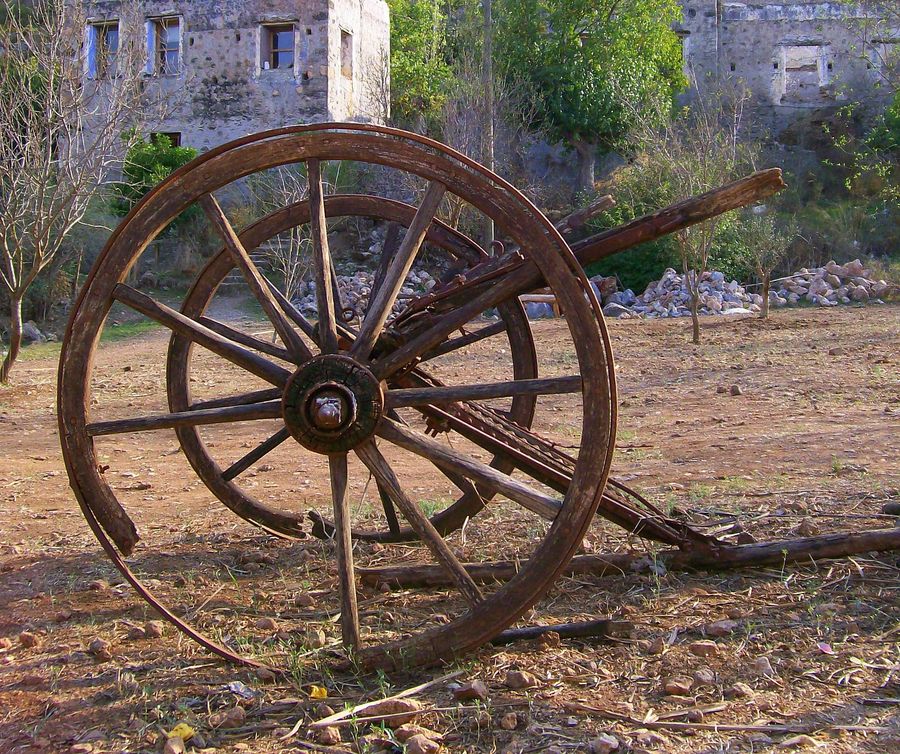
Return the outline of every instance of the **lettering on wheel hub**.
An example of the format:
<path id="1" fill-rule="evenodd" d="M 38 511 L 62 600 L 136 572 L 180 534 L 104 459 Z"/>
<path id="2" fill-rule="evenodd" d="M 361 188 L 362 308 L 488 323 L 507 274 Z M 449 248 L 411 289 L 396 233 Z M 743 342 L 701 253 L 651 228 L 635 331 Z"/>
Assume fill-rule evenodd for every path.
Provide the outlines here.
<path id="1" fill-rule="evenodd" d="M 287 428 L 298 442 L 305 447 L 319 453 L 345 452 L 357 446 L 373 435 L 383 413 L 384 399 L 380 384 L 370 371 L 349 357 L 341 355 L 320 355 L 310 360 L 297 369 L 288 381 L 282 400 L 283 415 Z"/>

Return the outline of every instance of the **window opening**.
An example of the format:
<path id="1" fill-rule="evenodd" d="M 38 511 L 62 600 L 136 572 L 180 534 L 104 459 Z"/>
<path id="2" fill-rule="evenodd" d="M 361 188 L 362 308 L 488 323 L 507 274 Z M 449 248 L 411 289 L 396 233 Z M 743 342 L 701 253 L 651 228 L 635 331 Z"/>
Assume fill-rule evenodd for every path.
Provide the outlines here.
<path id="1" fill-rule="evenodd" d="M 89 26 L 88 55 L 88 75 L 92 78 L 106 78 L 115 75 L 115 64 L 119 46 L 119 26 L 118 21 L 99 23 Z"/>
<path id="2" fill-rule="evenodd" d="M 261 67 L 266 70 L 271 69 L 289 69 L 294 67 L 294 42 L 295 30 L 293 24 L 284 24 L 263 27 L 264 32 L 263 37 Z"/>
<path id="3" fill-rule="evenodd" d="M 164 137 L 169 141 L 172 147 L 181 147 L 182 141 L 182 134 L 179 132 L 157 132 L 150 134 L 150 141 L 154 144 L 158 137 Z"/>
<path id="4" fill-rule="evenodd" d="M 353 78 L 353 41 L 352 34 L 344 30 L 341 30 L 341 71 L 343 76 L 349 78 Z"/>
<path id="5" fill-rule="evenodd" d="M 180 19 L 176 17 L 166 17 L 153 21 L 155 59 L 156 71 L 163 75 L 173 75 L 179 71 L 180 61 Z"/>

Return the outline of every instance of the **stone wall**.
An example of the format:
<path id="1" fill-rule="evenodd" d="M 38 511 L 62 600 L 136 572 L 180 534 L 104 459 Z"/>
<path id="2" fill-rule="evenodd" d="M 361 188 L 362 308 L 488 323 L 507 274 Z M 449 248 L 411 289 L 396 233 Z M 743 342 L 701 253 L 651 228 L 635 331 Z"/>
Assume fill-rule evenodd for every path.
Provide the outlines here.
<path id="1" fill-rule="evenodd" d="M 178 70 L 161 72 L 153 55 L 148 55 L 147 90 L 150 97 L 161 93 L 168 103 L 166 120 L 153 124 L 150 130 L 180 134 L 182 144 L 204 150 L 243 135 L 291 124 L 331 120 L 381 121 L 384 111 L 365 82 L 374 62 L 387 56 L 389 49 L 389 18 L 385 0 L 145 0 L 136 3 L 104 0 L 89 3 L 89 25 L 121 19 L 121 45 L 129 41 L 149 48 L 153 39 L 153 19 L 178 18 Z M 272 32 L 281 27 L 293 28 L 293 65 L 283 68 L 271 66 Z M 137 5 L 138 19 L 128 17 L 128 7 Z"/>
<path id="2" fill-rule="evenodd" d="M 868 18 L 864 7 L 837 1 L 829 2 L 798 0 L 731 2 L 727 0 L 683 0 L 684 15 L 681 30 L 689 73 L 701 89 L 718 78 L 732 77 L 742 82 L 753 93 L 756 124 L 776 135 L 798 118 L 818 109 L 836 108 L 849 101 L 883 97 L 888 87 L 878 87 L 881 79 L 879 68 L 885 56 L 894 58 L 900 50 L 900 30 L 891 30 Z M 873 29 L 882 33 L 869 34 Z"/>

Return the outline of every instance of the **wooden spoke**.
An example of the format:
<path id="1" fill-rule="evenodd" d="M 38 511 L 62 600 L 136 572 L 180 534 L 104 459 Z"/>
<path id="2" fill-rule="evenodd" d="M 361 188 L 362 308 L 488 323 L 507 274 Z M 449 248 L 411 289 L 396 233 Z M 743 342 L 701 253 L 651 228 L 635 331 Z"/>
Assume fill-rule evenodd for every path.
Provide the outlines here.
<path id="1" fill-rule="evenodd" d="M 319 160 L 309 160 L 307 164 L 309 191 L 310 221 L 315 272 L 315 285 L 317 301 L 319 340 L 320 350 L 325 354 L 338 352 L 338 345 L 334 301 L 332 291 L 332 263 L 328 241 L 323 187 L 321 173 L 321 166 Z"/>
<path id="2" fill-rule="evenodd" d="M 318 342 L 318 333 L 316 327 L 300 313 L 297 309 L 278 289 L 273 283 L 267 281 L 270 290 L 272 294 L 290 320 L 296 324 L 313 342 Z"/>
<path id="3" fill-rule="evenodd" d="M 438 182 L 432 181 L 427 188 L 423 201 L 416 213 L 397 252 L 391 259 L 384 276 L 383 282 L 377 290 L 373 289 L 372 299 L 357 339 L 350 351 L 351 356 L 360 360 L 368 358 L 388 317 L 423 242 L 428 229 L 446 190 L 445 186 Z"/>
<path id="4" fill-rule="evenodd" d="M 279 418 L 282 412 L 281 400 L 240 406 L 198 410 L 91 423 L 87 425 L 87 434 L 94 436 L 147 431 L 185 426 L 205 425 L 264 419 Z"/>
<path id="5" fill-rule="evenodd" d="M 416 336 L 399 348 L 374 362 L 371 367 L 374 374 L 381 379 L 386 379 L 416 360 L 423 354 L 429 351 L 444 341 L 447 336 L 489 309 L 493 308 L 523 286 L 532 284 L 533 270 L 528 264 L 517 268 L 466 303 L 442 317 L 434 324 Z"/>
<path id="6" fill-rule="evenodd" d="M 445 386 L 389 390 L 385 395 L 385 406 L 389 408 L 435 404 L 440 405 L 461 401 L 478 400 L 519 395 L 540 394 L 548 395 L 580 392 L 582 388 L 582 379 L 579 375 L 555 378 L 527 379 L 513 381 L 462 386 Z"/>
<path id="7" fill-rule="evenodd" d="M 275 344 L 240 331 L 214 319 L 204 316 L 197 319 L 200 324 L 235 342 L 261 352 L 289 362 L 292 361 L 291 354 L 285 349 Z"/>
<path id="8" fill-rule="evenodd" d="M 395 474 L 372 440 L 357 447 L 355 452 L 379 482 L 386 490 L 420 538 L 428 547 L 439 564 L 444 567 L 468 603 L 474 606 L 483 600 L 483 596 L 477 586 L 424 513 L 415 503 L 406 496 Z"/>
<path id="9" fill-rule="evenodd" d="M 195 410 L 244 405 L 279 399 L 283 392 L 277 388 L 271 388 L 222 398 L 196 402 L 191 404 L 189 410 Z"/>
<path id="10" fill-rule="evenodd" d="M 428 352 L 423 356 L 422 361 L 426 361 L 451 352 L 463 347 L 470 345 L 492 336 L 506 331 L 506 322 L 501 320 L 493 324 L 459 337 L 447 340 Z"/>
<path id="11" fill-rule="evenodd" d="M 397 250 L 400 240 L 400 225 L 392 222 L 388 226 L 378 265 L 374 274 L 370 291 L 376 291 L 381 288 L 389 265 Z M 374 297 L 370 295 L 367 303 L 365 315 L 368 315 L 372 308 Z"/>
<path id="12" fill-rule="evenodd" d="M 554 519 L 561 507 L 560 501 L 508 476 L 487 465 L 465 456 L 449 447 L 422 434 L 389 420 L 383 420 L 378 431 L 379 436 L 405 449 L 429 459 L 435 465 L 446 468 L 474 481 L 490 487 L 526 508 L 550 520 Z"/>
<path id="13" fill-rule="evenodd" d="M 262 442 L 255 448 L 233 464 L 226 470 L 222 474 L 222 478 L 226 481 L 231 481 L 249 468 L 289 438 L 290 434 L 287 428 L 283 427 L 282 429 Z"/>
<path id="14" fill-rule="evenodd" d="M 266 381 L 283 388 L 291 372 L 236 344 L 232 341 L 129 286 L 117 284 L 113 291 L 113 297 L 122 303 L 188 338 Z"/>
<path id="15" fill-rule="evenodd" d="M 311 352 L 293 328 L 276 302 L 269 289 L 268 283 L 255 264 L 217 201 L 211 194 L 207 194 L 198 201 L 214 227 L 223 240 L 227 251 L 270 320 L 296 363 L 301 363 L 312 357 Z"/>
<path id="16" fill-rule="evenodd" d="M 388 526 L 390 532 L 395 535 L 399 534 L 400 530 L 400 526 L 392 500 L 387 490 L 379 480 L 376 484 Z"/>
<path id="17" fill-rule="evenodd" d="M 329 454 L 335 533 L 334 531 L 337 558 L 338 576 L 341 598 L 341 622 L 342 640 L 345 646 L 355 649 L 360 645 L 360 631 L 354 573 L 349 499 L 347 494 L 348 474 L 347 453 Z"/>

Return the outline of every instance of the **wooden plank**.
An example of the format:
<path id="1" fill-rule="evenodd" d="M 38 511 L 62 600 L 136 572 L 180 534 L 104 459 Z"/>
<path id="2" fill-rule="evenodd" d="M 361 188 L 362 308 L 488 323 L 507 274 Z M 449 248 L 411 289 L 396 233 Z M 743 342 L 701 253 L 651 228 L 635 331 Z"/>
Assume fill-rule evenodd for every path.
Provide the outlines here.
<path id="1" fill-rule="evenodd" d="M 383 487 L 427 547 L 469 604 L 473 607 L 483 600 L 483 596 L 474 582 L 464 569 L 447 544 L 422 511 L 404 492 L 395 474 L 372 440 L 357 447 L 355 452 Z"/>
<path id="2" fill-rule="evenodd" d="M 190 410 L 196 410 L 231 406 L 244 405 L 278 399 L 282 396 L 282 391 L 277 388 L 272 388 L 263 390 L 250 392 L 227 397 L 195 402 L 191 404 Z"/>
<path id="3" fill-rule="evenodd" d="M 307 162 L 309 193 L 311 235 L 313 244 L 314 276 L 317 306 L 319 345 L 323 354 L 337 353 L 338 342 L 332 284 L 332 263 L 328 239 L 320 161 L 314 159 Z"/>
<path id="4" fill-rule="evenodd" d="M 417 211 L 396 254 L 391 259 L 380 287 L 373 291 L 372 299 L 356 341 L 351 348 L 350 355 L 359 360 L 366 360 L 377 340 L 422 244 L 446 190 L 444 185 L 434 180 L 429 184 L 422 202 Z"/>
<path id="5" fill-rule="evenodd" d="M 290 362 L 292 361 L 291 355 L 287 350 L 273 343 L 240 331 L 226 324 L 206 316 L 200 316 L 196 321 L 213 331 L 237 343 L 274 357 Z"/>
<path id="6" fill-rule="evenodd" d="M 360 631 L 352 549 L 350 507 L 347 492 L 348 476 L 347 453 L 329 454 L 329 461 L 335 529 L 335 543 L 337 559 L 338 580 L 341 599 L 341 631 L 343 644 L 352 650 L 356 650 L 360 645 Z"/>
<path id="7" fill-rule="evenodd" d="M 284 427 L 276 433 L 269 437 L 223 472 L 221 477 L 226 481 L 231 481 L 260 460 L 266 455 L 288 439 L 290 435 L 288 428 Z"/>
<path id="8" fill-rule="evenodd" d="M 462 401 L 472 401 L 511 396 L 537 394 L 544 395 L 573 393 L 582 391 L 582 380 L 580 376 L 515 380 L 511 381 L 458 386 L 446 386 L 419 388 L 393 389 L 385 393 L 385 407 L 389 409 L 408 406 L 439 405 Z"/>
<path id="9" fill-rule="evenodd" d="M 113 297 L 122 303 L 188 338 L 266 381 L 283 388 L 290 376 L 291 372 L 238 345 L 178 312 L 129 286 L 119 283 L 113 290 Z"/>
<path id="10" fill-rule="evenodd" d="M 279 418 L 282 413 L 281 400 L 245 405 L 178 412 L 91 423 L 86 425 L 87 433 L 92 436 L 98 436 L 134 432 L 139 432 L 187 426 L 205 425 L 264 419 Z"/>
<path id="11" fill-rule="evenodd" d="M 224 242 L 224 247 L 241 273 L 252 292 L 260 304 L 290 353 L 293 361 L 300 363 L 311 358 L 312 354 L 288 321 L 270 292 L 268 282 L 258 269 L 214 196 L 207 194 L 198 201 L 212 224 Z"/>
<path id="12" fill-rule="evenodd" d="M 476 482 L 484 484 L 539 515 L 550 520 L 554 519 L 562 505 L 560 501 L 538 491 L 487 465 L 466 457 L 451 448 L 415 431 L 389 420 L 384 420 L 379 427 L 378 435 L 384 439 L 428 459 L 436 465 L 448 469 Z"/>
<path id="13" fill-rule="evenodd" d="M 479 329 L 461 336 L 451 339 L 445 341 L 430 351 L 424 354 L 422 361 L 426 361 L 451 352 L 463 347 L 470 345 L 492 336 L 506 331 L 506 322 L 501 320 L 493 324 Z"/>
<path id="14" fill-rule="evenodd" d="M 744 567 L 779 566 L 791 563 L 814 563 L 820 560 L 840 558 L 867 552 L 900 550 L 900 528 L 853 533 L 839 533 L 782 541 L 773 541 L 706 549 L 668 550 L 656 553 L 652 558 L 670 570 L 682 569 L 725 570 Z M 404 587 L 420 586 L 441 587 L 451 585 L 442 568 L 430 565 L 359 569 L 359 574 L 363 583 L 371 585 L 387 584 Z M 604 554 L 575 556 L 562 572 L 567 575 L 590 575 L 596 577 L 619 577 L 633 572 L 632 567 L 637 561 L 647 558 L 647 554 L 610 553 Z M 511 580 L 518 572 L 519 564 L 511 560 L 481 563 L 467 563 L 463 566 L 477 584 Z"/>

